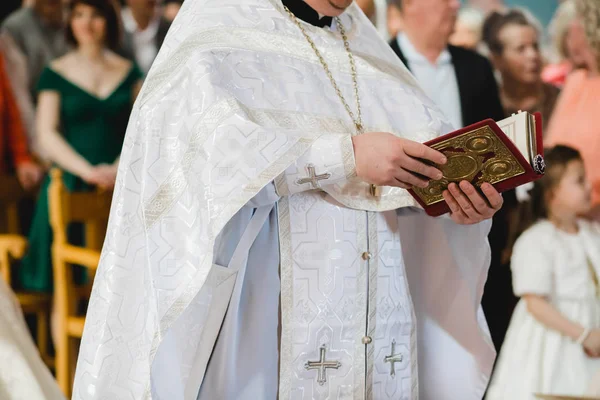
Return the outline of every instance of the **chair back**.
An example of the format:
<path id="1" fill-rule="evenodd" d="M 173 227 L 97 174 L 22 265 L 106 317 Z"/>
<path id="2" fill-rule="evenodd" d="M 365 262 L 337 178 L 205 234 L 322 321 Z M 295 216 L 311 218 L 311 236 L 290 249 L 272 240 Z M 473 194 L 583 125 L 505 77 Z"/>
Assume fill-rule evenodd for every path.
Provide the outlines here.
<path id="1" fill-rule="evenodd" d="M 68 398 L 70 395 L 77 350 L 70 339 L 82 337 L 85 318 L 80 312 L 81 300 L 89 300 L 94 275 L 100 259 L 100 252 L 106 230 L 112 197 L 112 193 L 107 191 L 71 192 L 64 186 L 62 170 L 52 168 L 48 196 L 50 223 L 53 233 L 52 254 L 54 278 L 54 302 L 58 334 L 56 340 L 56 374 L 59 385 Z M 71 223 L 81 223 L 85 228 L 85 246 L 69 243 L 68 230 Z M 87 269 L 90 284 L 77 286 L 73 280 L 73 265 L 83 266 Z"/>
<path id="2" fill-rule="evenodd" d="M 0 234 L 0 276 L 10 287 L 12 283 L 11 269 L 13 260 L 22 258 L 27 248 L 27 239 L 23 236 L 12 234 Z"/>
<path id="3" fill-rule="evenodd" d="M 84 224 L 86 229 L 85 235 L 86 243 L 85 248 L 96 250 L 101 250 L 109 215 L 113 192 L 100 190 L 88 192 L 71 192 L 67 190 L 62 179 L 63 172 L 55 167 L 50 173 L 52 179 L 49 188 L 49 205 L 50 223 L 52 227 L 55 243 L 61 246 L 68 244 L 67 231 L 69 224 L 78 222 Z"/>
<path id="4" fill-rule="evenodd" d="M 48 330 L 51 301 L 51 295 L 46 293 L 16 291 L 14 294 L 19 303 L 24 314 L 35 316 L 36 320 L 36 327 L 35 331 L 36 341 L 41 357 L 49 367 L 54 367 L 54 359 L 50 355 L 48 351 Z M 24 236 L 12 234 L 2 234 L 0 237 L 0 275 L 10 288 L 13 285 L 11 273 L 12 265 L 14 261 L 20 259 L 24 256 L 28 246 L 27 240 Z"/>

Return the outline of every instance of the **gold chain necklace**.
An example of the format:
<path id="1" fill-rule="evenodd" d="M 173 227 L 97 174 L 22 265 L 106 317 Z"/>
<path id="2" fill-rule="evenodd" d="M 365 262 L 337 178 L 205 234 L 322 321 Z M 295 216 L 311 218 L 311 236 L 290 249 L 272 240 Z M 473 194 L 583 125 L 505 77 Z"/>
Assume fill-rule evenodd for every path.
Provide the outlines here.
<path id="1" fill-rule="evenodd" d="M 350 108 L 335 80 L 326 62 L 314 42 L 310 37 L 296 16 L 290 11 L 288 7 L 284 5 L 285 10 L 298 27 L 307 41 L 310 45 L 320 62 L 333 87 L 355 126 L 357 135 L 363 133 L 362 117 L 359 93 L 358 88 L 356 67 L 344 27 L 339 17 L 335 17 L 336 26 L 340 33 L 344 42 L 344 46 L 348 56 L 351 68 L 352 77 L 357 107 L 357 112 L 356 116 Z M 370 194 L 377 198 L 380 194 L 379 188 L 371 183 L 370 188 Z"/>
<path id="2" fill-rule="evenodd" d="M 303 35 L 310 45 L 320 62 L 333 87 L 355 126 L 358 135 L 363 132 L 362 118 L 359 94 L 358 91 L 357 75 L 355 63 L 343 25 L 339 17 L 335 17 L 336 25 L 343 39 L 345 47 L 350 63 L 357 108 L 357 112 L 356 116 L 349 106 L 341 92 L 326 62 L 313 41 L 308 34 L 296 16 L 290 11 L 288 7 L 284 5 L 284 8 L 301 31 Z"/>

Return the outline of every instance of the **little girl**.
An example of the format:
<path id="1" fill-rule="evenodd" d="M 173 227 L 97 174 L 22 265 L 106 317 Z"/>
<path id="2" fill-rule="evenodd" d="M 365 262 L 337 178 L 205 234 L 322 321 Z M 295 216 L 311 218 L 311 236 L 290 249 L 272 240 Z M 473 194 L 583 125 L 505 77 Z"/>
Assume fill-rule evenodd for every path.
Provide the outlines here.
<path id="1" fill-rule="evenodd" d="M 513 275 L 513 290 L 521 299 L 514 312 L 486 399 L 491 400 L 535 400 L 535 394 L 575 396 L 585 395 L 600 369 L 600 289 L 598 281 L 600 274 L 600 225 L 578 218 L 590 211 L 591 192 L 580 155 L 575 149 L 558 145 L 546 153 L 547 172 L 545 177 L 535 183 L 529 203 L 524 205 L 520 222 L 524 231 L 514 245 L 511 263 Z"/>

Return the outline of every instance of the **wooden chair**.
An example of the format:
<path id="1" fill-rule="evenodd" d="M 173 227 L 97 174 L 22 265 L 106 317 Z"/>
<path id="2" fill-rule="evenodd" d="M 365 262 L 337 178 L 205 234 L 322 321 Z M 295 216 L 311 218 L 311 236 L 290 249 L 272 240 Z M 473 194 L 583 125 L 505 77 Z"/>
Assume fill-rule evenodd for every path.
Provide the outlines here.
<path id="1" fill-rule="evenodd" d="M 54 362 L 53 358 L 48 354 L 48 344 L 49 318 L 51 303 L 51 295 L 46 293 L 26 292 L 20 292 L 18 291 L 14 293 L 20 304 L 24 314 L 34 314 L 36 317 L 36 339 L 38 348 L 41 356 L 44 361 L 49 367 L 53 366 Z M 2 277 L 11 287 L 12 284 L 11 268 L 14 260 L 22 258 L 27 248 L 27 239 L 23 236 L 11 234 L 0 235 L 0 273 Z"/>
<path id="2" fill-rule="evenodd" d="M 18 204 L 20 200 L 31 195 L 32 194 L 23 190 L 16 177 L 12 175 L 0 175 L 0 209 L 2 212 L 0 215 L 0 232 L 4 233 L 17 234 L 21 233 L 21 230 L 18 213 Z"/>
<path id="3" fill-rule="evenodd" d="M 81 302 L 89 299 L 94 274 L 99 262 L 100 252 L 106 229 L 112 196 L 111 192 L 69 192 L 64 185 L 61 171 L 54 168 L 51 172 L 51 182 L 49 188 L 49 212 L 53 235 L 52 251 L 54 278 L 54 299 L 57 328 L 56 346 L 56 375 L 59 385 L 67 397 L 70 398 L 76 352 L 73 341 L 82 337 L 85 317 L 77 312 Z M 68 242 L 67 231 L 68 225 L 75 222 L 85 224 L 85 247 L 74 245 Z M 73 281 L 73 264 L 85 267 L 88 273 L 90 283 L 83 286 L 76 285 Z"/>

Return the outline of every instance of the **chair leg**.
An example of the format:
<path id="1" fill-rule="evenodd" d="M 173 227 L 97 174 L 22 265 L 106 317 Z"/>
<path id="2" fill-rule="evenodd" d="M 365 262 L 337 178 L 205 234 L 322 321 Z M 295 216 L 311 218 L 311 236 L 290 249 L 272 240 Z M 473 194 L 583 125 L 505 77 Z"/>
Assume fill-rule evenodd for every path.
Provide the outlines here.
<path id="1" fill-rule="evenodd" d="M 13 202 L 6 206 L 8 218 L 7 216 L 7 223 L 8 233 L 20 234 L 20 225 L 18 211 L 18 202 Z"/>
<path id="2" fill-rule="evenodd" d="M 46 364 L 50 364 L 50 357 L 48 353 L 48 310 L 41 310 L 36 312 L 37 326 L 37 331 L 36 333 L 38 349 L 42 358 Z"/>
<path id="3" fill-rule="evenodd" d="M 61 389 L 67 398 L 70 398 L 71 383 L 70 362 L 70 338 L 66 334 L 66 332 L 61 332 L 59 339 L 57 340 L 56 353 L 56 379 Z"/>

